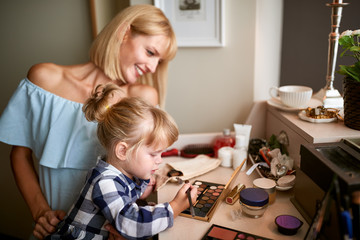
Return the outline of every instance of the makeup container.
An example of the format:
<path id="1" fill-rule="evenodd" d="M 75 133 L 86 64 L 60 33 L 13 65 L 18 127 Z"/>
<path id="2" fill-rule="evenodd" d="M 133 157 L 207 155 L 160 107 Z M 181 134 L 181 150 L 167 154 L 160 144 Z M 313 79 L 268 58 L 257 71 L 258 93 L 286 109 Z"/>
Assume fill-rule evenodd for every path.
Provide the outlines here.
<path id="1" fill-rule="evenodd" d="M 244 189 L 245 187 L 245 185 L 240 183 L 241 184 L 236 185 L 232 190 L 227 196 L 226 198 L 226 202 L 227 204 L 231 204 L 231 205 L 235 203 L 239 198 L 239 195 L 240 191 Z"/>
<path id="2" fill-rule="evenodd" d="M 238 135 L 240 136 L 236 136 L 236 146 L 233 152 L 233 159 L 232 161 L 233 169 L 235 169 L 240 165 L 243 163 L 243 167 L 242 165 L 241 171 L 244 171 L 246 168 L 246 164 L 248 152 L 247 150 L 246 137 L 243 135 Z"/>
<path id="3" fill-rule="evenodd" d="M 295 216 L 287 215 L 280 215 L 276 217 L 275 222 L 275 223 L 278 227 L 278 231 L 283 234 L 286 235 L 292 235 L 296 234 L 298 230 L 303 224 L 303 222 L 296 217 Z"/>
<path id="4" fill-rule="evenodd" d="M 218 158 L 218 153 L 219 149 L 226 146 L 230 147 L 234 147 L 235 143 L 235 138 L 232 136 L 231 135 L 230 129 L 227 128 L 223 130 L 223 135 L 217 138 L 214 145 L 214 149 L 215 157 Z"/>
<path id="5" fill-rule="evenodd" d="M 271 240 L 269 239 L 264 237 L 241 231 L 233 229 L 218 225 L 214 224 L 212 224 L 212 225 L 206 234 L 202 238 L 201 240 L 205 240 L 226 239 L 239 239 L 239 240 L 244 239 L 251 240 L 249 239 L 264 240 Z"/>
<path id="6" fill-rule="evenodd" d="M 190 217 L 200 220 L 206 221 L 210 220 L 215 210 L 223 198 L 225 189 L 225 185 L 223 184 L 214 183 L 196 180 L 193 185 L 198 187 L 198 196 L 196 202 L 192 205 L 193 211 L 191 208 L 187 209 L 180 213 L 181 216 Z"/>
<path id="7" fill-rule="evenodd" d="M 221 161 L 221 166 L 226 167 L 231 167 L 232 165 L 232 160 L 233 150 L 235 150 L 231 147 L 223 147 L 219 149 L 218 153 L 218 157 Z"/>
<path id="8" fill-rule="evenodd" d="M 256 188 L 260 188 L 266 191 L 269 195 L 269 204 L 271 204 L 275 201 L 276 197 L 276 183 L 274 180 L 266 178 L 258 178 L 253 181 L 253 186 Z"/>
<path id="9" fill-rule="evenodd" d="M 267 208 L 269 201 L 269 197 L 268 193 L 264 190 L 260 188 L 245 188 L 247 189 L 243 189 L 240 193 L 240 202 L 242 213 L 247 216 L 254 218 L 258 218 L 262 216 L 265 212 Z"/>

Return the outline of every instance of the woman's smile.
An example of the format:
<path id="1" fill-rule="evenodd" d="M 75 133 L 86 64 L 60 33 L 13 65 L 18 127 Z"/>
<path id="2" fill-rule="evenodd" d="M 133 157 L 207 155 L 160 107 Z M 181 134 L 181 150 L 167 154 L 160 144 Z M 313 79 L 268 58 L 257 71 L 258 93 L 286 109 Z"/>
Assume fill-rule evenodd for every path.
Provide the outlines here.
<path id="1" fill-rule="evenodd" d="M 120 58 L 122 59 L 121 64 L 121 70 L 126 82 L 131 84 L 136 82 L 138 78 L 149 72 L 154 73 L 159 63 L 162 59 L 166 49 L 168 42 L 168 37 L 161 35 L 148 36 L 140 35 L 131 35 L 130 30 L 121 45 Z"/>

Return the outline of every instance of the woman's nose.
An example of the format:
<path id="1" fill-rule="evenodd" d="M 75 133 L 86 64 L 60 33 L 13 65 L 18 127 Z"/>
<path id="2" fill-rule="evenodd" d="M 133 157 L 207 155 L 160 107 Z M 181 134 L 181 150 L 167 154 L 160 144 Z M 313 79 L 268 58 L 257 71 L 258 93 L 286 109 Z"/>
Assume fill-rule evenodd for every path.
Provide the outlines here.
<path id="1" fill-rule="evenodd" d="M 152 57 L 148 64 L 148 68 L 151 73 L 154 73 L 155 72 L 159 62 L 159 59 L 154 57 L 153 59 Z"/>

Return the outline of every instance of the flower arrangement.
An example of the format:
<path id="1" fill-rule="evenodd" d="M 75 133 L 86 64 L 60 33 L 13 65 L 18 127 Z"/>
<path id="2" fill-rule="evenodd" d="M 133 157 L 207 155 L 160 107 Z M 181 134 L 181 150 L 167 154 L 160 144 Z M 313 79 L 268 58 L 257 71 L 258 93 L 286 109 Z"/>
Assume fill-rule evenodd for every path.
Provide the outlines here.
<path id="1" fill-rule="evenodd" d="M 340 35 L 339 40 L 339 44 L 341 45 L 344 50 L 341 54 L 340 57 L 344 56 L 347 51 L 351 52 L 351 54 L 346 54 L 355 58 L 356 60 L 355 64 L 351 65 L 340 65 L 340 69 L 338 73 L 346 76 L 358 82 L 360 82 L 360 29 L 359 29 L 354 31 L 348 30 L 345 31 Z"/>

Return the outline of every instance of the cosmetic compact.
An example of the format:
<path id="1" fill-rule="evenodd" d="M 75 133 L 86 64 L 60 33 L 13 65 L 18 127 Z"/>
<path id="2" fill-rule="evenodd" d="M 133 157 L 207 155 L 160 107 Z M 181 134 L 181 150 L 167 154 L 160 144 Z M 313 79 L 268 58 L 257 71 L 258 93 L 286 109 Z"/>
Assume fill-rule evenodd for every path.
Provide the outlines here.
<path id="1" fill-rule="evenodd" d="M 264 190 L 260 188 L 245 188 L 247 189 L 243 189 L 240 193 L 240 203 L 241 209 L 243 214 L 253 218 L 257 218 L 262 216 L 266 210 L 267 207 L 269 202 L 269 194 Z"/>
<path id="2" fill-rule="evenodd" d="M 275 218 L 275 223 L 278 227 L 278 231 L 283 234 L 288 235 L 292 235 L 296 234 L 298 230 L 303 224 L 303 222 L 296 217 L 295 216 L 287 215 L 280 215 Z"/>

